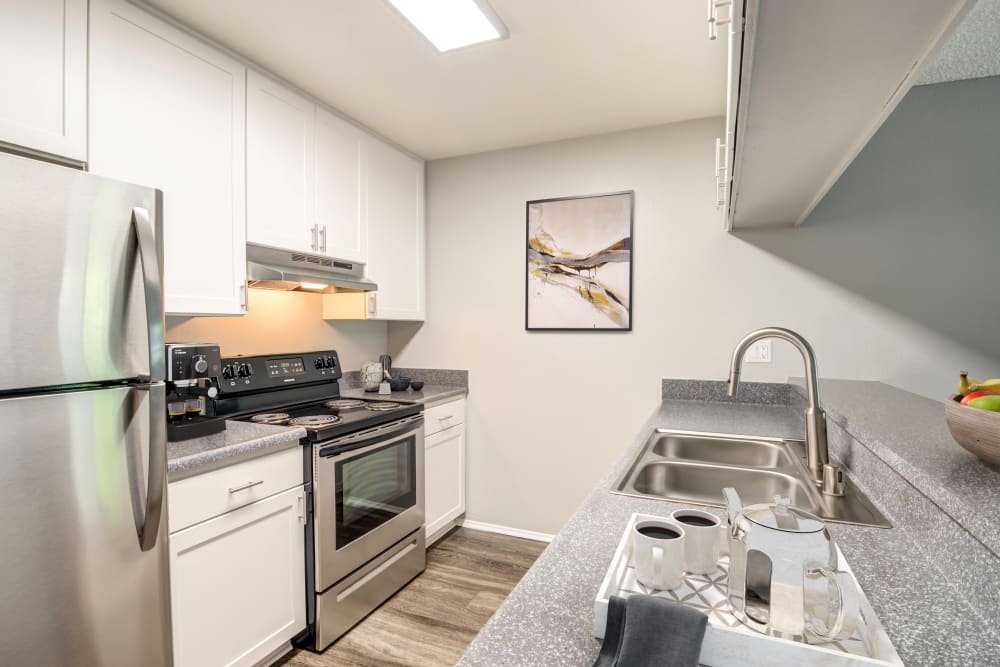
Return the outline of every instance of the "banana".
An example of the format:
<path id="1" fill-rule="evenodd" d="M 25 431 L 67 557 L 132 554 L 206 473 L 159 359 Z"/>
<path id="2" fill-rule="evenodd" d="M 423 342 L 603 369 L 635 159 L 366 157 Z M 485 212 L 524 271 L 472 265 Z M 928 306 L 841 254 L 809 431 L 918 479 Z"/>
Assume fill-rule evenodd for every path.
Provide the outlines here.
<path id="1" fill-rule="evenodd" d="M 969 380 L 968 375 L 968 371 L 962 370 L 964 371 L 960 371 L 960 379 L 958 385 L 958 390 L 961 396 L 965 396 L 972 391 L 971 386 L 972 384 L 978 382 L 975 380 Z"/>
<path id="2" fill-rule="evenodd" d="M 1000 393 L 1000 378 L 995 378 L 982 381 L 969 380 L 969 388 L 970 392 L 975 391 L 986 390 Z"/>

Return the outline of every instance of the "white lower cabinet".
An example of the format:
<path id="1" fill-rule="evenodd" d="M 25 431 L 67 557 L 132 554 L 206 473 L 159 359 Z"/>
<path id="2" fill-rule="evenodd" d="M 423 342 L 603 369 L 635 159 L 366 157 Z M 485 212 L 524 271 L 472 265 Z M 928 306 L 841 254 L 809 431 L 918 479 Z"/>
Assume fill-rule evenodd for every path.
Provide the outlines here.
<path id="1" fill-rule="evenodd" d="M 305 571 L 305 497 L 299 468 L 297 485 L 170 534 L 170 589 L 174 644 L 174 664 L 178 667 L 251 666 L 273 657 L 306 626 Z M 212 493 L 205 491 L 204 478 L 222 483 L 221 492 L 234 496 L 245 495 L 268 484 L 281 482 L 282 464 L 300 452 L 296 451 L 261 458 L 267 465 L 247 466 L 250 461 L 171 484 L 171 494 L 176 487 L 177 502 L 170 500 L 172 509 L 191 503 L 193 493 L 210 501 Z"/>
<path id="2" fill-rule="evenodd" d="M 466 433 L 464 421 L 465 400 L 458 400 L 425 410 L 425 534 L 428 545 L 441 536 L 466 510 L 466 483 Z"/>

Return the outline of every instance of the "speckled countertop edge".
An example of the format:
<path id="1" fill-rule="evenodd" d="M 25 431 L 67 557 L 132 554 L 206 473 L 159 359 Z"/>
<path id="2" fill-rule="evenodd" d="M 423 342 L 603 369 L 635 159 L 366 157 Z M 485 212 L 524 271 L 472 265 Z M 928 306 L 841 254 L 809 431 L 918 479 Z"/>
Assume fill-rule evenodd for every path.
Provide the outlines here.
<path id="1" fill-rule="evenodd" d="M 708 401 L 665 400 L 646 422 L 619 459 L 558 534 L 469 647 L 458 664 L 464 666 L 591 665 L 600 648 L 593 636 L 593 600 L 631 512 L 665 515 L 682 504 L 613 494 L 610 490 L 654 427 L 663 426 L 688 430 L 710 430 L 751 435 L 800 436 L 803 430 L 801 408 L 794 406 L 723 404 Z M 984 626 L 959 592 L 940 581 L 940 571 L 922 555 L 907 531 L 833 525 L 831 530 L 859 577 L 866 593 L 907 665 L 947 665 L 1000 664 L 1000 649 L 995 628 Z"/>
<path id="2" fill-rule="evenodd" d="M 227 420 L 225 431 L 207 436 L 183 441 L 167 443 L 167 464 L 168 480 L 172 482 L 277 451 L 297 446 L 306 433 L 304 428 L 256 424 L 240 421 Z"/>

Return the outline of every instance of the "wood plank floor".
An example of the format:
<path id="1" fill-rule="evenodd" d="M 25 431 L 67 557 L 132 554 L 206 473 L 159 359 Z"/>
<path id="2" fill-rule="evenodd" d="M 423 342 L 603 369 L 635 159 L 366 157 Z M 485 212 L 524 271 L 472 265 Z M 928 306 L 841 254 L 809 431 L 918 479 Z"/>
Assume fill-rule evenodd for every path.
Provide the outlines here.
<path id="1" fill-rule="evenodd" d="M 545 543 L 461 528 L 457 528 L 427 551 L 427 568 L 422 574 L 346 634 L 322 654 L 301 650 L 294 651 L 277 664 L 283 667 L 446 667 L 454 664 L 474 637 L 545 548 Z"/>

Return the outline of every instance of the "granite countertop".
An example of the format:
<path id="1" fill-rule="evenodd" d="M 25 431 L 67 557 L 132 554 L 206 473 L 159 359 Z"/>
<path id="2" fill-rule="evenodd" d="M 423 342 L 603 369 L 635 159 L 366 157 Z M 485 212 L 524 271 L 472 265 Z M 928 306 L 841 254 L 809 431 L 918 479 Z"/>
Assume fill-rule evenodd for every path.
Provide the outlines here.
<path id="1" fill-rule="evenodd" d="M 653 428 L 662 427 L 755 435 L 802 437 L 804 430 L 800 405 L 774 405 L 725 402 L 706 394 L 699 400 L 674 400 L 664 390 L 665 399 L 644 424 L 616 464 L 581 505 L 469 647 L 458 664 L 463 666 L 592 665 L 600 649 L 599 641 L 593 637 L 593 600 L 632 512 L 666 515 L 683 504 L 613 494 L 609 491 Z M 944 583 L 941 570 L 918 547 L 919 531 L 835 525 L 829 526 L 904 662 L 909 665 L 949 665 L 1000 664 L 1000 632 L 970 608 L 965 592 Z"/>
<path id="2" fill-rule="evenodd" d="M 303 428 L 257 424 L 241 421 L 227 420 L 225 431 L 207 436 L 169 443 L 167 449 L 167 468 L 169 481 L 174 481 L 284 449 L 299 446 L 299 441 L 307 434 Z"/>
<path id="3" fill-rule="evenodd" d="M 878 382 L 842 380 L 821 380 L 819 388 L 820 399 L 829 419 L 839 424 L 961 525 L 995 554 L 1000 556 L 1000 524 L 995 514 L 1000 506 L 1000 475 L 954 441 L 947 426 L 943 403 Z"/>
<path id="4" fill-rule="evenodd" d="M 409 389 L 397 392 L 392 392 L 388 395 L 375 392 L 367 392 L 359 387 L 347 387 L 341 388 L 341 397 L 392 400 L 421 403 L 425 406 L 465 397 L 468 392 L 466 387 L 451 385 L 425 384 L 419 392 Z"/>
<path id="5" fill-rule="evenodd" d="M 348 397 L 393 400 L 419 403 L 428 406 L 467 396 L 469 384 L 469 372 L 465 370 L 446 369 L 404 368 L 394 367 L 391 372 L 393 377 L 407 377 L 426 382 L 420 391 L 410 389 L 385 395 L 381 395 L 376 392 L 366 392 L 360 386 L 360 375 L 358 371 L 345 372 L 340 382 L 341 396 Z"/>

